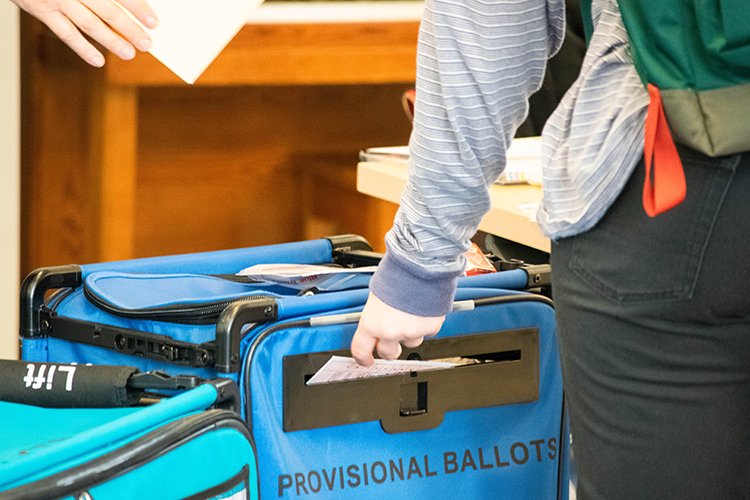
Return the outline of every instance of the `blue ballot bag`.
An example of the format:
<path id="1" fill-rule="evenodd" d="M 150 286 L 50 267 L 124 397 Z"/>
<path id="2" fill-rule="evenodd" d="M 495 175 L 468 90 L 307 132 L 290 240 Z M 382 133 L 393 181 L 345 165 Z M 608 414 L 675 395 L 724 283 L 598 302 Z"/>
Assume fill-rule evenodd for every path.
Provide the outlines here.
<path id="1" fill-rule="evenodd" d="M 135 498 L 158 498 L 164 500 L 177 500 L 185 498 L 220 499 L 255 498 L 257 494 L 257 471 L 253 442 L 244 423 L 237 414 L 224 406 L 226 392 L 238 393 L 234 383 L 226 380 L 198 385 L 193 389 L 149 406 L 130 407 L 111 403 L 103 394 L 102 381 L 113 380 L 107 370 L 85 366 L 32 363 L 0 360 L 0 395 L 0 419 L 3 423 L 3 437 L 0 448 L 0 498 L 7 500 L 39 500 L 63 498 L 108 500 Z M 125 368 L 124 380 L 144 381 L 134 370 Z M 40 379 L 51 380 L 54 388 L 34 387 Z M 24 373 L 35 373 L 34 380 L 29 384 Z M 75 408 L 75 404 L 98 405 L 94 408 Z M 211 450 L 212 460 L 205 460 L 206 451 Z M 29 397 L 36 405 L 21 403 Z M 111 367 L 121 373 L 124 367 Z M 73 395 L 66 402 L 66 392 Z"/>
<path id="2" fill-rule="evenodd" d="M 34 362 L 132 366 L 143 372 L 157 370 L 173 376 L 187 375 L 209 380 L 227 379 L 239 385 L 239 411 L 257 450 L 257 489 L 250 498 L 393 498 L 405 494 L 420 498 L 450 495 L 454 498 L 567 499 L 569 443 L 552 302 L 545 295 L 523 291 L 543 280 L 544 268 L 520 269 L 460 278 L 455 311 L 449 314 L 440 332 L 415 349 L 404 348 L 402 359 L 451 361 L 455 367 L 309 385 L 308 380 L 334 356 L 347 356 L 358 316 L 368 296 L 367 280 L 359 277 L 337 291 L 302 290 L 235 276 L 238 271 L 257 264 L 288 263 L 348 267 L 378 263 L 367 242 L 357 237 L 345 236 L 283 245 L 39 270 L 27 278 L 22 289 L 22 331 L 23 359 Z"/>

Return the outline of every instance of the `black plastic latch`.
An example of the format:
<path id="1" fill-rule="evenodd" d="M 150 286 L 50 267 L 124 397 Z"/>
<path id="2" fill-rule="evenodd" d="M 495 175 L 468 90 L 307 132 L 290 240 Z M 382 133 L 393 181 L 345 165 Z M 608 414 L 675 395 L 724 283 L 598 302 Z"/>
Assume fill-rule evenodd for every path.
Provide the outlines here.
<path id="1" fill-rule="evenodd" d="M 207 382 L 214 386 L 217 392 L 217 399 L 212 408 L 229 410 L 239 414 L 240 412 L 241 397 L 239 387 L 233 380 L 224 378 L 218 378 Z"/>
<path id="2" fill-rule="evenodd" d="M 161 371 L 152 371 L 144 373 L 136 373 L 127 380 L 127 390 L 154 391 L 187 391 L 204 384 L 210 384 L 216 389 L 217 395 L 215 403 L 210 407 L 213 409 L 222 409 L 239 413 L 240 401 L 240 392 L 237 383 L 230 379 L 222 378 L 207 380 L 197 376 L 187 375 L 181 375 L 171 376 Z"/>
<path id="3" fill-rule="evenodd" d="M 137 373 L 131 376 L 127 382 L 128 389 L 136 389 L 157 391 L 164 390 L 190 390 L 200 385 L 204 381 L 200 377 L 185 375 L 171 376 L 161 371 L 152 371 L 143 373 Z"/>
<path id="4" fill-rule="evenodd" d="M 371 251 L 372 248 L 368 241 L 362 236 L 351 234 L 325 237 L 331 245 L 332 252 L 349 252 L 357 250 Z"/>
<path id="5" fill-rule="evenodd" d="M 538 265 L 525 265 L 521 267 L 527 274 L 528 277 L 526 289 L 541 287 L 547 287 L 551 286 L 551 266 L 548 264 L 542 264 Z"/>
<path id="6" fill-rule="evenodd" d="M 361 250 L 352 250 L 350 251 L 337 251 L 333 253 L 333 258 L 335 263 L 344 267 L 353 268 L 371 266 L 377 266 L 383 258 L 383 254 L 371 251 Z"/>

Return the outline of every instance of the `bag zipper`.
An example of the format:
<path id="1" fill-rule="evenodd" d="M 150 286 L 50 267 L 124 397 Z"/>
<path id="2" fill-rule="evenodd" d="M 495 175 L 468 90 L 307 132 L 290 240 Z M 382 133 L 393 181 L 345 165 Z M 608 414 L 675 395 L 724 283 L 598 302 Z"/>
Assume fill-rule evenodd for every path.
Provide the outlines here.
<path id="1" fill-rule="evenodd" d="M 258 294 L 221 300 L 192 304 L 176 304 L 143 309 L 131 309 L 118 307 L 106 301 L 94 293 L 84 284 L 83 288 L 84 296 L 95 306 L 110 314 L 129 319 L 151 320 L 184 324 L 194 324 L 198 325 L 215 323 L 225 308 L 234 303 L 257 300 L 265 298 L 274 298 L 274 295 Z"/>

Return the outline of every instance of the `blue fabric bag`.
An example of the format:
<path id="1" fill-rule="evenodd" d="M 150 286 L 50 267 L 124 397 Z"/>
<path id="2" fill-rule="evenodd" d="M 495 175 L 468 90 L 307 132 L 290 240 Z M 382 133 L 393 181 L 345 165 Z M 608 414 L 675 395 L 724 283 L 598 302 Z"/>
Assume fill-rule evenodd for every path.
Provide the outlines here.
<path id="1" fill-rule="evenodd" d="M 109 500 L 156 498 L 167 500 L 198 499 L 209 500 L 257 498 L 258 483 L 254 445 L 244 423 L 235 412 L 214 408 L 228 384 L 223 383 L 216 385 L 206 384 L 149 406 L 105 408 L 50 408 L 0 400 L 0 419 L 3 423 L 3 437 L 0 448 L 0 497 L 5 500 L 86 499 Z M 73 392 L 78 389 L 86 371 L 95 367 L 3 361 L 0 366 L 3 377 L 1 394 L 23 397 L 26 391 L 33 399 L 46 384 L 32 384 L 41 379 Z M 13 368 L 13 363 L 23 363 L 19 370 Z M 208 449 L 212 455 L 211 460 L 204 459 Z M 27 367 L 31 376 L 21 376 Z"/>
<path id="2" fill-rule="evenodd" d="M 568 439 L 552 302 L 542 295 L 522 291 L 539 276 L 522 269 L 461 278 L 455 308 L 439 334 L 416 349 L 404 349 L 404 359 L 459 359 L 460 367 L 309 386 L 305 382 L 334 355 L 346 356 L 359 314 L 369 293 L 366 287 L 327 293 L 303 294 L 285 287 L 226 278 L 254 264 L 281 263 L 348 265 L 353 262 L 372 263 L 368 244 L 359 238 L 341 237 L 282 245 L 43 270 L 26 279 L 22 292 L 23 359 L 40 362 L 70 362 L 134 366 L 142 371 L 159 370 L 173 375 L 188 374 L 208 378 L 229 378 L 240 385 L 242 415 L 256 444 L 260 498 L 393 498 L 397 496 L 469 498 L 568 499 Z M 39 298 L 51 288 L 62 289 L 45 300 Z"/>

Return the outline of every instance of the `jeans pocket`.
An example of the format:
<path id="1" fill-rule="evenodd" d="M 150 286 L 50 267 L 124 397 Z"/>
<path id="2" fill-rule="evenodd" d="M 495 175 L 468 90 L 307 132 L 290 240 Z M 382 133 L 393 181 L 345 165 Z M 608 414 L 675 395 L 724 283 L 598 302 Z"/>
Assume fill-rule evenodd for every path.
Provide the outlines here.
<path id="1" fill-rule="evenodd" d="M 642 190 L 645 168 L 641 160 L 621 194 L 599 223 L 592 229 L 576 237 L 569 263 L 570 269 L 581 279 L 604 296 L 616 302 L 630 302 L 664 300 L 680 300 L 692 298 L 703 257 L 714 223 L 740 157 L 712 158 L 694 155 L 687 155 L 682 158 L 687 180 L 688 193 L 684 202 L 671 210 L 651 218 L 646 215 L 642 205 Z"/>

